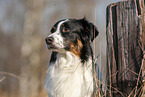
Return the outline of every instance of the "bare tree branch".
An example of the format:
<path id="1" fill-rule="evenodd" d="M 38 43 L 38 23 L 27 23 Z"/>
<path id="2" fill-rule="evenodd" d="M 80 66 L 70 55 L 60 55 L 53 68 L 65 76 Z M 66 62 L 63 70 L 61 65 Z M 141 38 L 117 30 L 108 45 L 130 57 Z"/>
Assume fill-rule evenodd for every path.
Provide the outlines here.
<path id="1" fill-rule="evenodd" d="M 4 79 L 5 81 L 6 77 L 2 77 L 0 80 L 0 84 Z"/>
<path id="2" fill-rule="evenodd" d="M 18 79 L 22 79 L 20 77 L 12 73 L 6 72 L 4 72 L 0 71 L 0 74 L 8 75 Z"/>

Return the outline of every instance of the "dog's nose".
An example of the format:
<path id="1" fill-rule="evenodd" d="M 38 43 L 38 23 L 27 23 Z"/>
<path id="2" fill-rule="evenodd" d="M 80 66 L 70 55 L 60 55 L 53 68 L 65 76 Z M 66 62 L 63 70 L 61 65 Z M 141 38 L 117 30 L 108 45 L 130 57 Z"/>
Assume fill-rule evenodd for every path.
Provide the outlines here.
<path id="1" fill-rule="evenodd" d="M 48 37 L 45 39 L 47 45 L 48 44 L 52 44 L 52 43 L 54 39 L 53 37 Z"/>

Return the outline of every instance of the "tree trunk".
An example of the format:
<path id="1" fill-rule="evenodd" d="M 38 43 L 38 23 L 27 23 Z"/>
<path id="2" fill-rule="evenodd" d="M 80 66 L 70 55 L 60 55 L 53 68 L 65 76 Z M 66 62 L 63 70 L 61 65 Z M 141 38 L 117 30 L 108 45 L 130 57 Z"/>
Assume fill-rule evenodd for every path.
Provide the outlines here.
<path id="1" fill-rule="evenodd" d="M 141 77 L 141 70 L 143 55 L 141 36 L 142 32 L 141 15 L 142 6 L 141 5 L 141 0 L 128 0 L 130 1 L 125 1 L 112 4 L 107 7 L 107 21 L 106 25 L 107 29 L 106 28 L 107 42 L 107 65 L 108 69 L 107 73 L 108 77 L 109 95 L 109 96 L 118 97 L 123 96 L 125 97 L 133 95 L 141 95 L 141 82 L 142 84 Z"/>
<path id="2" fill-rule="evenodd" d="M 22 59 L 21 74 L 20 73 L 22 80 L 21 78 L 20 85 L 20 96 L 23 97 L 37 97 L 40 91 L 40 87 L 41 81 L 40 82 L 41 73 L 40 69 L 41 63 L 40 65 L 41 43 L 40 27 L 41 21 L 41 15 L 43 4 L 44 3 L 40 0 L 27 0 L 26 7 L 27 5 L 28 10 L 25 17 L 24 29 L 23 36 L 23 40 L 21 52 Z"/>

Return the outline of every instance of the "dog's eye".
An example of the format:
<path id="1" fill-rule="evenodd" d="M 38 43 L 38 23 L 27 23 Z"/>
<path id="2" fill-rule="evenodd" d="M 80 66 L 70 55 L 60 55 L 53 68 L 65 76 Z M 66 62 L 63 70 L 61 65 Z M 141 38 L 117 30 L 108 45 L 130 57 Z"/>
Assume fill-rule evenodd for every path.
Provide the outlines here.
<path id="1" fill-rule="evenodd" d="M 63 27 L 62 31 L 65 32 L 69 32 L 70 31 L 69 28 Z"/>

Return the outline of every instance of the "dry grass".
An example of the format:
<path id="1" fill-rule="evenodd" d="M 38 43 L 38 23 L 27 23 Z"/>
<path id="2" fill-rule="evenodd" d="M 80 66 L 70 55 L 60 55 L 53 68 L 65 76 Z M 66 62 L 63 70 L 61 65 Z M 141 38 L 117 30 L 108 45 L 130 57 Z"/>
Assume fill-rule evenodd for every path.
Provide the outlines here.
<path id="1" fill-rule="evenodd" d="M 19 81 L 23 79 L 22 78 L 12 73 L 6 72 L 4 72 L 0 71 L 0 75 L 4 75 L 0 78 L 0 84 L 1 86 L 2 82 L 4 82 L 7 77 L 6 78 L 7 75 L 19 80 Z M 19 95 L 19 90 L 15 90 L 17 91 L 17 94 L 13 93 L 9 93 L 8 91 L 4 91 L 1 87 L 0 85 L 0 97 L 21 97 L 20 93 Z M 37 97 L 48 97 L 46 90 L 43 89 L 45 88 L 41 89 Z M 31 97 L 35 97 L 33 96 L 28 96 Z M 20 83 L 15 83 L 18 84 Z"/>
<path id="2" fill-rule="evenodd" d="M 113 95 L 109 93 L 113 92 L 111 91 L 114 90 L 117 92 L 121 95 L 121 97 L 142 97 L 140 96 L 145 97 L 145 93 L 143 93 L 141 89 L 143 88 L 144 90 L 145 88 L 143 85 L 138 89 L 137 87 L 139 83 L 139 80 L 140 76 L 138 76 L 136 85 L 134 89 L 132 89 L 132 90 L 128 96 L 127 96 L 116 88 L 112 86 L 111 85 L 112 90 L 110 90 L 110 85 L 108 85 L 95 78 L 96 86 L 97 88 L 95 94 L 96 94 L 95 97 L 108 97 L 108 95 Z M 4 92 L 1 88 L 0 93 L 0 97 L 20 97 L 22 96 L 18 96 L 15 94 L 9 94 L 6 92 Z M 21 79 L 20 77 L 14 74 L 6 72 L 0 72 L 1 75 L 8 75 L 13 77 L 19 80 Z M 37 97 L 47 97 L 47 94 L 45 90 L 43 89 L 42 89 Z M 0 82 L 1 84 L 4 80 L 5 82 L 6 76 L 4 76 L 0 78 Z M 105 88 L 105 91 L 101 90 L 103 89 L 99 87 L 102 86 Z M 139 73 L 138 75 L 142 74 L 141 73 L 141 69 Z M 110 75 L 109 77 L 116 76 L 114 75 Z M 95 71 L 95 75 L 94 73 L 95 77 L 97 75 Z M 34 96 L 29 96 L 32 97 Z M 142 65 L 143 67 L 143 64 Z M 138 96 L 137 95 L 138 93 Z"/>

